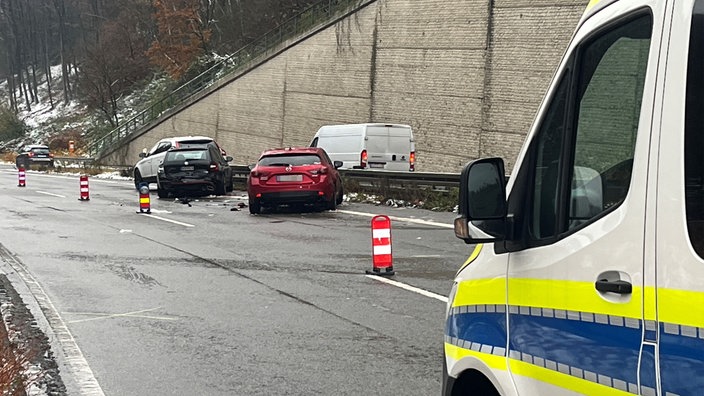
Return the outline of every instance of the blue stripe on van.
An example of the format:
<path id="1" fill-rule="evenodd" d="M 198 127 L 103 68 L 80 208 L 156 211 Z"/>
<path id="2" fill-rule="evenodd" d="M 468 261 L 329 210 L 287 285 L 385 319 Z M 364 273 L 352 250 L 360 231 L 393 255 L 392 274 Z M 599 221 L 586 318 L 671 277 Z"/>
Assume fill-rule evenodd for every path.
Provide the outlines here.
<path id="1" fill-rule="evenodd" d="M 663 391 L 683 396 L 688 395 L 701 395 L 704 391 L 704 329 L 666 324 L 660 324 L 660 372 Z"/>
<path id="2" fill-rule="evenodd" d="M 537 313 L 540 308 L 528 309 L 527 313 L 510 313 L 511 341 L 509 351 L 504 352 L 506 332 L 505 312 L 498 312 L 499 306 L 491 307 L 492 312 L 487 312 L 489 306 L 454 307 L 447 320 L 446 337 L 456 339 L 456 345 L 469 349 L 476 345 L 493 346 L 494 355 L 499 350 L 513 358 L 615 388 L 632 392 L 636 391 L 638 360 L 643 329 L 641 321 L 633 320 L 626 326 L 627 319 L 611 316 L 598 321 L 592 313 L 571 312 L 562 317 L 547 317 Z M 664 323 L 660 325 L 660 364 L 662 393 L 682 396 L 703 394 L 704 384 L 704 328 L 695 328 Z M 656 387 L 654 350 L 646 347 L 641 364 L 641 385 L 653 391 Z"/>
<path id="3" fill-rule="evenodd" d="M 559 318 L 541 317 L 517 314 L 510 314 L 510 351 L 517 351 L 596 374 L 600 374 L 632 384 L 637 384 L 637 367 L 642 335 L 640 326 L 636 328 L 616 325 Z"/>

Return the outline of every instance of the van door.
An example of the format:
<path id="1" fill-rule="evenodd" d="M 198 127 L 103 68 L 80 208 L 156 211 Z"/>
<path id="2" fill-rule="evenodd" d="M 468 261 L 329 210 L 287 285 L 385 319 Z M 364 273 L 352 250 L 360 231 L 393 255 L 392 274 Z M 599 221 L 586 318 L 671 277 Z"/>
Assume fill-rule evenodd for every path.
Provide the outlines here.
<path id="1" fill-rule="evenodd" d="M 652 114 L 665 9 L 664 1 L 621 0 L 611 4 L 585 21 L 576 34 L 546 102 L 542 107 L 528 146 L 522 154 L 508 201 L 513 236 L 504 244 L 495 247 L 509 252 L 508 285 L 509 367 L 519 393 L 542 395 L 576 394 L 610 395 L 623 392 L 655 394 L 658 385 L 651 351 L 642 352 L 644 327 L 644 237 Z"/>
<path id="2" fill-rule="evenodd" d="M 369 164 L 370 169 L 376 168 L 395 171 L 409 171 L 410 167 L 410 155 L 413 142 L 411 129 L 407 127 L 392 125 L 375 125 L 367 127 L 367 131 L 366 148 L 368 152 Z"/>
<path id="3" fill-rule="evenodd" d="M 704 388 L 704 290 L 704 39 L 704 0 L 688 0 L 677 5 L 669 48 L 660 135 L 657 188 L 657 212 L 652 253 L 655 257 L 657 272 L 657 328 L 660 376 L 663 395 L 701 395 Z"/>

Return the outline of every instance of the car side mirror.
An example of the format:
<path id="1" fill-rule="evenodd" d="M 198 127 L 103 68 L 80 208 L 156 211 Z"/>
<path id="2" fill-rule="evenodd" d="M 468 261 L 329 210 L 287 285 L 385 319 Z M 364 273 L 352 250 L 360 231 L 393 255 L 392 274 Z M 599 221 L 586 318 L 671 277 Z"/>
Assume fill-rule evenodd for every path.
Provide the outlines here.
<path id="1" fill-rule="evenodd" d="M 470 162 L 463 170 L 460 179 L 459 215 L 454 222 L 455 235 L 467 243 L 493 242 L 505 239 L 507 210 L 506 198 L 504 164 L 502 158 L 488 158 Z"/>
<path id="2" fill-rule="evenodd" d="M 228 162 L 234 161 L 233 160 L 234 158 L 233 157 L 228 155 L 228 156 L 225 157 L 225 161 Z"/>
<path id="3" fill-rule="evenodd" d="M 337 160 L 333 162 L 333 164 L 335 168 L 336 169 L 337 169 L 343 166 L 343 162 L 338 160 Z"/>
<path id="4" fill-rule="evenodd" d="M 249 164 L 248 167 L 250 171 L 254 169 L 256 165 L 257 164 Z"/>

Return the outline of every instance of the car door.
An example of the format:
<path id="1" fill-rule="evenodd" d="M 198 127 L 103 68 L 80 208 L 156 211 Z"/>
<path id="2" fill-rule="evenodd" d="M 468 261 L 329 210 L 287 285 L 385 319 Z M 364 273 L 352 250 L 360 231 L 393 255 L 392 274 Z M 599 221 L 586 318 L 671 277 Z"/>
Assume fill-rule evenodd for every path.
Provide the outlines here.
<path id="1" fill-rule="evenodd" d="M 155 181 L 159 166 L 163 163 L 166 152 L 172 147 L 172 143 L 169 141 L 161 141 L 158 145 L 154 153 L 153 153 L 147 157 L 149 160 L 149 166 L 148 164 L 149 174 L 147 175 L 143 175 L 144 178 L 150 178 L 150 180 Z"/>
<path id="2" fill-rule="evenodd" d="M 652 163 L 658 164 L 656 189 L 651 194 L 657 197 L 656 216 L 650 227 L 654 230 L 650 252 L 656 264 L 656 280 L 658 358 L 662 395 L 701 395 L 704 389 L 704 290 L 704 193 L 704 134 L 702 130 L 704 123 L 704 14 L 704 0 L 687 0 L 677 4 L 668 53 L 665 89 L 662 100 L 663 112 L 660 124 L 659 157 L 653 157 Z"/>
<path id="3" fill-rule="evenodd" d="M 514 236 L 503 246 L 509 253 L 507 292 L 509 367 L 519 393 L 533 395 L 651 393 L 657 389 L 653 349 L 642 349 L 644 328 L 644 236 L 651 125 L 660 46 L 659 33 L 662 29 L 665 10 L 664 2 L 620 0 L 585 21 L 578 31 L 558 74 L 557 82 L 541 112 L 529 145 L 522 157 L 508 201 Z M 650 327 L 655 316 L 653 307 L 645 316 Z"/>

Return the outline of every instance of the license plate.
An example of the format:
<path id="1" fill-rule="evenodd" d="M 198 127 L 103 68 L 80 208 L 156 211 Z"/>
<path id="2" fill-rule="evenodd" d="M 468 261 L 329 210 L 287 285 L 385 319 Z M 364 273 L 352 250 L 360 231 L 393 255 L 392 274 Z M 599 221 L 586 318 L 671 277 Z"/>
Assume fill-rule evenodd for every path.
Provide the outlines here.
<path id="1" fill-rule="evenodd" d="M 192 171 L 194 170 L 194 166 L 183 166 L 179 169 L 182 171 Z"/>
<path id="2" fill-rule="evenodd" d="M 302 175 L 298 174 L 299 175 L 281 175 L 276 177 L 276 180 L 280 182 L 301 182 L 302 180 Z"/>
<path id="3" fill-rule="evenodd" d="M 371 163 L 369 164 L 370 168 L 384 168 L 385 163 Z"/>

